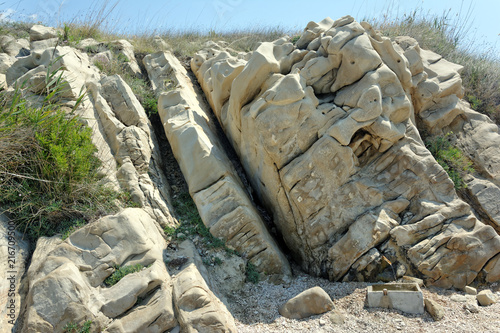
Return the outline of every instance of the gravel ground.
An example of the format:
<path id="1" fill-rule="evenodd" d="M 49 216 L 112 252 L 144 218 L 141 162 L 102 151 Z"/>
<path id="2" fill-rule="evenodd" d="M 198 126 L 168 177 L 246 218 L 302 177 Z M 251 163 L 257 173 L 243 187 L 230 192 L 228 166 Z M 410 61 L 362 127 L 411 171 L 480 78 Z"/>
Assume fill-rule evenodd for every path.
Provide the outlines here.
<path id="1" fill-rule="evenodd" d="M 389 332 L 500 332 L 500 302 L 487 307 L 479 307 L 479 313 L 471 313 L 463 307 L 468 302 L 477 304 L 474 296 L 466 295 L 467 302 L 459 302 L 449 299 L 454 295 L 465 295 L 465 292 L 432 288 L 423 288 L 424 298 L 434 299 L 445 308 L 445 317 L 440 321 L 435 322 L 427 312 L 421 315 L 406 314 L 397 310 L 377 308 L 366 308 L 365 304 L 367 283 L 333 283 L 325 279 L 315 278 L 299 272 L 295 276 L 289 285 L 275 285 L 264 282 L 257 284 L 246 283 L 242 289 L 227 297 L 228 307 L 235 319 L 237 328 L 240 333 L 253 332 Z M 303 291 L 314 286 L 320 286 L 328 293 L 334 302 L 335 309 L 327 313 L 301 320 L 286 319 L 278 314 L 278 307 L 291 298 Z M 489 289 L 495 291 L 500 300 L 499 284 L 492 284 Z M 343 316 L 344 322 L 338 323 Z"/>

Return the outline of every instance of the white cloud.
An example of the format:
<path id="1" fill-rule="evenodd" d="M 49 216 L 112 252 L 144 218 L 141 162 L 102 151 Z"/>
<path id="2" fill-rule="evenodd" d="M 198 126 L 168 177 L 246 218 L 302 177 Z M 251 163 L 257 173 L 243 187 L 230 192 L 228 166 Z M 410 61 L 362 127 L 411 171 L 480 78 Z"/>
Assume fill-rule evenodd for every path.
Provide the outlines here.
<path id="1" fill-rule="evenodd" d="M 8 21 L 12 20 L 10 18 L 15 12 L 15 10 L 11 8 L 9 8 L 0 13 L 0 21 Z"/>

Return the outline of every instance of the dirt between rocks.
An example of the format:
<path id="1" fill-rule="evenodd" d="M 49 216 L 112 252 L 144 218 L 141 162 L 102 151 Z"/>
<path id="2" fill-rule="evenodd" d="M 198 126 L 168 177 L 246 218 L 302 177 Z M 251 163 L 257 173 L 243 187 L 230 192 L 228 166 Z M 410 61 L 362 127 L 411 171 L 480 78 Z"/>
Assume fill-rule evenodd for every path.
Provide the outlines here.
<path id="1" fill-rule="evenodd" d="M 462 291 L 423 287 L 424 298 L 429 298 L 434 300 L 444 307 L 445 315 L 441 321 L 434 321 L 427 311 L 421 315 L 407 314 L 397 310 L 365 307 L 367 283 L 334 283 L 324 279 L 312 277 L 300 272 L 296 272 L 295 276 L 289 285 L 275 285 L 264 282 L 257 284 L 246 283 L 242 289 L 231 295 L 227 295 L 227 305 L 235 320 L 237 328 L 239 333 L 272 332 L 372 332 L 476 332 L 500 332 L 500 302 L 486 307 L 479 306 L 479 313 L 472 313 L 464 308 L 465 302 L 457 302 L 450 299 L 452 295 L 466 295 Z M 327 292 L 334 302 L 335 309 L 327 313 L 300 320 L 288 319 L 279 315 L 278 307 L 294 296 L 305 290 L 318 285 Z M 500 285 L 496 283 L 489 286 L 500 299 Z M 467 302 L 477 304 L 474 296 L 466 294 Z M 338 323 L 343 316 L 345 323 Z"/>

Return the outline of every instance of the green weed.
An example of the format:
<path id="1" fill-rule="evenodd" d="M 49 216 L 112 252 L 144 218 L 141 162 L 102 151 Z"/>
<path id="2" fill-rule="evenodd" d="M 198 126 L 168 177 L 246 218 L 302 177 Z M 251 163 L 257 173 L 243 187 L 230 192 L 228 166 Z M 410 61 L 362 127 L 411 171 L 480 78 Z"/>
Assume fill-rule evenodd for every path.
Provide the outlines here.
<path id="1" fill-rule="evenodd" d="M 73 322 L 69 322 L 63 329 L 64 331 L 62 332 L 67 333 L 89 333 L 91 328 L 92 322 L 91 320 L 87 320 L 80 327 L 80 325 Z"/>
<path id="2" fill-rule="evenodd" d="M 127 266 L 119 267 L 121 266 L 116 266 L 115 268 L 115 272 L 104 281 L 105 285 L 109 287 L 114 285 L 119 282 L 122 278 L 129 274 L 141 271 L 144 267 L 144 266 L 140 264 L 136 264 L 136 265 Z"/>
<path id="3" fill-rule="evenodd" d="M 256 284 L 260 281 L 260 275 L 258 271 L 257 270 L 255 265 L 249 261 L 248 260 L 246 267 L 246 281 L 249 282 Z"/>
<path id="4" fill-rule="evenodd" d="M 448 174 L 454 184 L 456 190 L 466 188 L 466 185 L 463 180 L 463 175 L 474 172 L 472 161 L 462 153 L 462 151 L 452 145 L 450 141 L 450 137 L 453 133 L 449 133 L 444 136 L 438 136 L 428 140 L 426 146 L 438 162 Z"/>

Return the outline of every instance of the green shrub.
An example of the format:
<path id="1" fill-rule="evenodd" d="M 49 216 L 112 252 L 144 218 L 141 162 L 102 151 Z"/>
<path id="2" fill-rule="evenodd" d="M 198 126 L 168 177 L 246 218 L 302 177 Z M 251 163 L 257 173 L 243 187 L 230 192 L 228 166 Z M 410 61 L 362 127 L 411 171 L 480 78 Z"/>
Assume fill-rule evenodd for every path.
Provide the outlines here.
<path id="1" fill-rule="evenodd" d="M 115 268 L 115 272 L 104 281 L 104 283 L 108 286 L 112 286 L 119 282 L 122 278 L 129 274 L 141 271 L 144 267 L 144 266 L 140 264 L 135 264 L 137 265 L 123 266 L 124 267 L 116 266 Z"/>
<path id="2" fill-rule="evenodd" d="M 438 162 L 448 174 L 457 190 L 467 187 L 463 180 L 463 175 L 474 172 L 472 161 L 464 155 L 462 151 L 452 145 L 450 141 L 450 137 L 452 133 L 449 133 L 444 136 L 437 136 L 426 141 L 426 146 Z"/>
<path id="3" fill-rule="evenodd" d="M 24 97 L 22 86 L 9 96 L 4 92 L 0 97 L 0 204 L 17 224 L 19 229 L 27 234 L 28 238 L 34 241 L 41 236 L 49 236 L 66 231 L 73 225 L 88 221 L 101 214 L 116 209 L 114 202 L 120 195 L 101 185 L 99 173 L 100 162 L 96 155 L 96 149 L 91 140 L 91 132 L 78 117 L 58 106 L 59 96 L 66 88 L 57 70 L 50 72 L 50 65 L 46 80 L 45 98 L 39 106 L 30 106 Z"/>
<path id="4" fill-rule="evenodd" d="M 249 261 L 248 260 L 246 267 L 246 281 L 249 282 L 256 284 L 260 281 L 260 275 L 258 271 L 256 270 L 256 266 L 252 263 Z"/>

